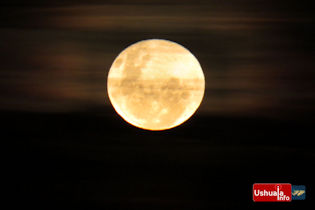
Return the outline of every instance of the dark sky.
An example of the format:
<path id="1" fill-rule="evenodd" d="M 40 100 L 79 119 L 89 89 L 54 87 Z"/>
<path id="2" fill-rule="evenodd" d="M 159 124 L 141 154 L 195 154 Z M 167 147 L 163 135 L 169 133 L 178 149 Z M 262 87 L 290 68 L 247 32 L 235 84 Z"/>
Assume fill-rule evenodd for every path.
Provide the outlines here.
<path id="1" fill-rule="evenodd" d="M 201 1 L 197 2 L 181 1 L 174 3 L 155 1 L 147 5 L 144 1 L 112 1 L 112 3 L 102 4 L 96 0 L 87 5 L 84 1 L 63 3 L 49 3 L 45 4 L 40 1 L 29 1 L 26 5 L 10 3 L 2 7 L 1 43 L 1 84 L 3 90 L 0 95 L 6 98 L 0 105 L 2 109 L 42 111 L 68 111 L 110 106 L 106 91 L 106 77 L 111 64 L 120 51 L 129 45 L 142 39 L 155 38 L 167 39 L 180 43 L 192 51 L 200 61 L 206 76 L 206 97 L 199 111 L 211 114 L 263 116 L 282 117 L 287 114 L 304 115 L 314 110 L 315 100 L 313 83 L 315 75 L 314 70 L 314 25 L 313 10 L 311 6 L 299 1 L 275 1 L 268 3 L 264 1 L 243 1 L 230 2 L 217 1 Z"/>
<path id="2" fill-rule="evenodd" d="M 314 146 L 315 82 L 315 28 L 314 8 L 309 1 L 277 0 L 273 1 L 251 0 L 222 1 L 216 0 L 146 1 L 142 0 L 128 1 L 41 1 L 31 0 L 27 1 L 1 1 L 0 40 L 0 111 L 6 125 L 4 129 L 14 146 L 11 164 L 13 191 L 23 207 L 46 209 L 64 208 L 73 209 L 235 209 L 255 208 L 260 209 L 285 207 L 291 209 L 300 208 L 311 204 L 311 200 L 287 205 L 256 205 L 251 200 L 251 185 L 256 182 L 288 182 L 310 186 L 313 178 L 309 169 L 315 158 Z M 120 119 L 111 106 L 107 97 L 106 82 L 107 74 L 114 59 L 124 48 L 137 41 L 153 38 L 167 39 L 181 44 L 190 50 L 199 60 L 206 78 L 206 90 L 204 99 L 197 113 L 182 126 L 163 132 L 149 132 L 134 128 Z M 236 194 L 233 198 L 226 195 L 227 190 L 233 190 Z"/>

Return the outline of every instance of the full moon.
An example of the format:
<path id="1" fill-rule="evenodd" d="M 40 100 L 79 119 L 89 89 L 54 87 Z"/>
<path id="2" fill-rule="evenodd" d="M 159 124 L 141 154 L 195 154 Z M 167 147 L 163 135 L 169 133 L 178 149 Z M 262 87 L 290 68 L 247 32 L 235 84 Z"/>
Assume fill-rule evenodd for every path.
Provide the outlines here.
<path id="1" fill-rule="evenodd" d="M 158 39 L 150 39 L 137 42 L 129 46 L 118 55 L 114 61 L 110 69 L 107 80 L 107 89 L 110 101 L 117 113 L 127 122 L 137 127 L 148 130 L 166 130 L 177 126 L 183 123 L 193 115 L 200 105 L 205 91 L 205 78 L 201 67 L 197 59 L 191 52 L 181 45 L 171 41 Z"/>

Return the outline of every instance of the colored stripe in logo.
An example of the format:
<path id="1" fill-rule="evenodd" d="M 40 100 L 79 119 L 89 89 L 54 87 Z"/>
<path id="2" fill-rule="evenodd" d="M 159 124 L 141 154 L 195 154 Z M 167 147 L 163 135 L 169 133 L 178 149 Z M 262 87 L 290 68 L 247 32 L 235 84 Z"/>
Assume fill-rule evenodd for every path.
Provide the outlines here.
<path id="1" fill-rule="evenodd" d="M 306 189 L 305 185 L 292 185 L 292 200 L 305 200 L 306 196 Z"/>

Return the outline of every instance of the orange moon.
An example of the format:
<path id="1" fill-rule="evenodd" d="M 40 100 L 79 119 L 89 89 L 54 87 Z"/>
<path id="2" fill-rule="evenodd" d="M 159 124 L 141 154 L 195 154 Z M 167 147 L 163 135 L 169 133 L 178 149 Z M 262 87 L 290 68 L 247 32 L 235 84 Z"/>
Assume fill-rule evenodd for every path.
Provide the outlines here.
<path id="1" fill-rule="evenodd" d="M 107 80 L 107 89 L 110 101 L 117 113 L 127 122 L 137 127 L 148 130 L 166 130 L 177 126 L 183 123 L 193 115 L 200 105 L 204 95 L 205 87 L 205 78 L 201 67 L 195 56 L 183 46 L 171 41 L 158 39 L 150 39 L 137 42 L 128 47 L 119 54 L 114 61 L 110 69 Z"/>

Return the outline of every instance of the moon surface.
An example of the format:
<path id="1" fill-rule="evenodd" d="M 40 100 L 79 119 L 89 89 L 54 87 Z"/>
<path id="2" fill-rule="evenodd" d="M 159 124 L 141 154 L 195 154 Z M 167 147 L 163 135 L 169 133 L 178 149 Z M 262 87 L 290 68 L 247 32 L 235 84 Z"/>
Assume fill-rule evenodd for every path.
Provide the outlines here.
<path id="1" fill-rule="evenodd" d="M 118 114 L 127 122 L 137 127 L 148 130 L 163 130 L 172 128 L 181 124 L 191 117 L 200 105 L 205 91 L 205 78 L 201 67 L 198 61 L 192 53 L 182 46 L 172 41 L 157 39 L 150 39 L 137 42 L 128 47 L 119 54 L 114 61 L 110 69 L 107 80 L 107 89 L 110 101 Z"/>

